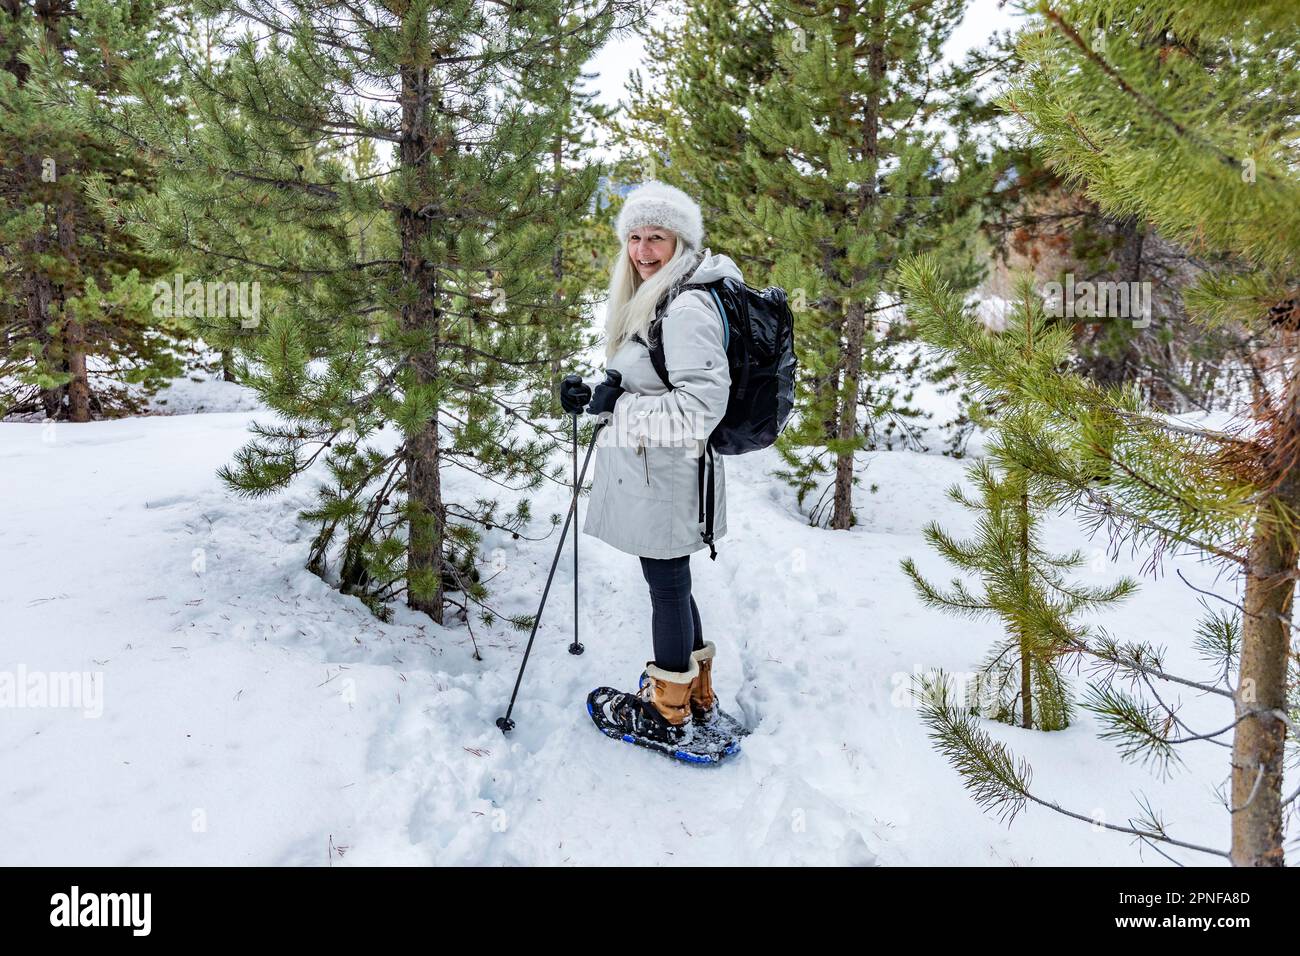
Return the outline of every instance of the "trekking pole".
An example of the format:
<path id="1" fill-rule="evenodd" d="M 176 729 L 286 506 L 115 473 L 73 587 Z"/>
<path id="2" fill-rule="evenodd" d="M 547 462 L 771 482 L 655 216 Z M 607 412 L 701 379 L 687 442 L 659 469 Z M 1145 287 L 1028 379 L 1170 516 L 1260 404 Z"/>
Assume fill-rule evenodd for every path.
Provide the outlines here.
<path id="1" fill-rule="evenodd" d="M 578 619 L 579 607 L 578 573 L 579 565 L 578 549 L 580 533 L 576 520 L 574 524 L 573 557 L 574 579 L 574 600 L 573 604 L 574 624 L 574 639 L 568 650 L 571 655 L 581 655 L 585 649 L 579 640 L 579 623 Z M 578 413 L 574 413 L 572 417 L 573 439 L 573 469 L 574 479 L 572 508 L 576 519 L 580 482 L 578 467 Z"/>
<path id="2" fill-rule="evenodd" d="M 556 568 L 567 536 L 569 524 L 574 518 L 577 508 L 577 489 L 585 475 L 599 434 L 609 423 L 611 415 L 602 415 L 595 428 L 584 459 L 582 467 L 575 482 L 575 493 L 572 499 L 560 540 L 553 558 L 539 606 L 516 680 L 506 714 L 496 720 L 496 725 L 504 734 L 510 732 L 515 726 L 511 716 L 521 684 L 523 674 L 527 664 Z M 605 383 L 617 387 L 621 382 L 621 374 L 616 370 L 607 370 Z M 577 592 L 575 574 L 575 598 Z"/>

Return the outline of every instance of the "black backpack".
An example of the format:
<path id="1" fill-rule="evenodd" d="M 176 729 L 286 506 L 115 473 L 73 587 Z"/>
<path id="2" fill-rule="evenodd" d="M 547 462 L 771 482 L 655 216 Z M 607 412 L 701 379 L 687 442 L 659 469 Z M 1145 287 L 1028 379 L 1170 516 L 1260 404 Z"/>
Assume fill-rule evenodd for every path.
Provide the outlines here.
<path id="1" fill-rule="evenodd" d="M 707 291 L 714 299 L 723 318 L 731 387 L 726 412 L 708 439 L 707 454 L 700 457 L 699 474 L 700 521 L 706 525 L 701 537 L 710 546 L 710 559 L 716 559 L 713 537 L 714 484 L 713 454 L 737 455 L 772 446 L 788 419 L 794 405 L 794 381 L 797 364 L 793 339 L 794 318 L 785 291 L 777 286 L 756 290 L 733 278 L 727 277 L 710 282 L 685 284 L 681 289 L 698 288 Z M 659 328 L 670 301 L 667 297 L 659 305 L 651 326 L 649 352 L 656 372 L 668 390 L 674 388 L 668 376 L 662 338 Z M 706 456 L 708 475 L 707 492 L 705 486 Z"/>

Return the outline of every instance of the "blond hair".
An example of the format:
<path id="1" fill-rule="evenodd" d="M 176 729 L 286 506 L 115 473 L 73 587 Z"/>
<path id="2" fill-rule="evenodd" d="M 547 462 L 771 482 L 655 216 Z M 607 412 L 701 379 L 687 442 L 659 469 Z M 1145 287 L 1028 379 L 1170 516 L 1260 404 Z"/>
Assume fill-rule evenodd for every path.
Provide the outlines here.
<path id="1" fill-rule="evenodd" d="M 697 263 L 697 249 L 679 234 L 673 233 L 676 238 L 674 252 L 661 268 L 647 280 L 642 280 L 631 262 L 626 243 L 622 243 L 613 267 L 606 308 L 606 360 L 611 359 L 621 346 L 634 335 L 639 335 L 644 340 L 649 341 L 649 327 L 654 317 L 656 306 L 668 291 L 673 282 L 693 269 Z"/>

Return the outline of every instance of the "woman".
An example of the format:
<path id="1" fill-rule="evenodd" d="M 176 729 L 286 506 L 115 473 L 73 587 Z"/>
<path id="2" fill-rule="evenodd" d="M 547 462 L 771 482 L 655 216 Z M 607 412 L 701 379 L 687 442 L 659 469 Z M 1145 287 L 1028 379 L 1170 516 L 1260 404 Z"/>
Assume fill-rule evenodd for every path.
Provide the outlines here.
<path id="1" fill-rule="evenodd" d="M 674 747 L 689 740 L 697 726 L 722 726 L 710 678 L 715 645 L 703 640 L 699 610 L 691 594 L 689 555 L 705 547 L 697 467 L 708 438 L 726 411 L 730 389 L 725 320 L 707 290 L 678 291 L 684 282 L 707 282 L 728 276 L 742 278 L 732 259 L 700 249 L 704 232 L 700 207 L 678 188 L 651 180 L 630 192 L 615 225 L 623 248 L 613 268 L 606 314 L 606 366 L 621 373 L 621 386 L 598 385 L 594 393 L 575 375 L 566 377 L 560 393 L 567 412 L 611 413 L 610 423 L 599 435 L 590 503 L 582 531 L 639 558 L 651 597 L 654 661 L 648 661 L 641 690 L 630 693 L 599 687 L 587 699 L 592 718 L 606 734 Z M 726 535 L 725 476 L 720 457 L 714 459 L 714 539 Z M 654 369 L 646 342 L 658 332 L 672 389 L 666 387 Z M 668 300 L 662 322 L 651 328 L 658 303 Z"/>

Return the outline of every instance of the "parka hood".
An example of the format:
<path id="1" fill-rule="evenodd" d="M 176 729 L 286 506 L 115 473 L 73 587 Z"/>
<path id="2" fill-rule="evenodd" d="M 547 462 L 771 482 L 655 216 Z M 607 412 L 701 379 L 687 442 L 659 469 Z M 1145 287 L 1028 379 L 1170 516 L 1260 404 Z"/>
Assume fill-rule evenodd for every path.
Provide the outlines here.
<path id="1" fill-rule="evenodd" d="M 743 281 L 741 272 L 736 264 L 729 256 L 719 253 L 714 255 L 707 247 L 704 251 L 704 256 L 699 265 L 687 281 L 691 283 L 705 283 L 728 277 Z"/>

